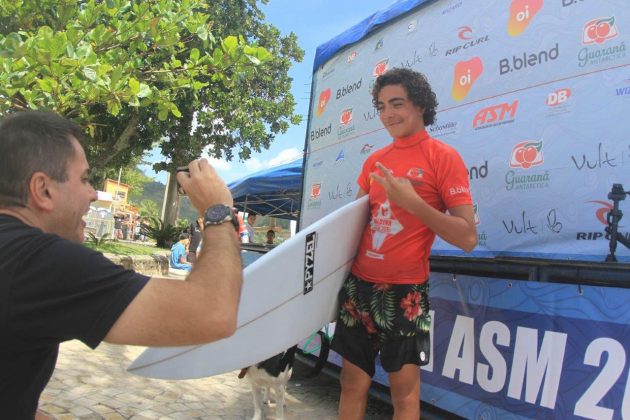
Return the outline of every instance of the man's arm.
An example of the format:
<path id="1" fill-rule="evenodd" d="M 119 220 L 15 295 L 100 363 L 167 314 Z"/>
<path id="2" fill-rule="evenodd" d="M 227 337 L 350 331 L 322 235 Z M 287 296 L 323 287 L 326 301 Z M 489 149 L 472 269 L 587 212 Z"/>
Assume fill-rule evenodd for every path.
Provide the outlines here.
<path id="1" fill-rule="evenodd" d="M 386 192 L 389 199 L 410 213 L 421 219 L 425 225 L 447 242 L 462 249 L 466 252 L 472 251 L 477 243 L 476 227 L 474 221 L 474 211 L 472 205 L 465 205 L 457 206 L 448 209 L 448 214 L 443 213 L 426 203 L 416 192 L 407 178 L 395 178 L 382 164 L 376 163 L 382 175 L 382 177 L 372 172 L 371 177 L 382 185 Z"/>
<path id="2" fill-rule="evenodd" d="M 224 223 L 220 225 L 205 227 L 203 235 L 204 246 L 186 281 L 152 278 L 120 316 L 104 339 L 109 343 L 151 346 L 184 345 L 211 342 L 234 334 L 242 281 L 242 272 L 239 243 L 232 223 Z M 212 204 L 225 204 L 232 207 L 232 197 L 225 184 L 205 160 L 191 162 L 189 166 L 190 173 L 178 173 L 178 180 L 193 204 L 201 213 Z"/>

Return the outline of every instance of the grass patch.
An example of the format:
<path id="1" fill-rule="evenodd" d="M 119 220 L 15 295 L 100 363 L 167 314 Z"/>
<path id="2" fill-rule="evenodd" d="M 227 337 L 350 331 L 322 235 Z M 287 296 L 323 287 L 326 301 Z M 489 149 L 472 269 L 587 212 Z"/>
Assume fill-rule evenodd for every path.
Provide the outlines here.
<path id="1" fill-rule="evenodd" d="M 118 255 L 150 255 L 163 250 L 163 249 L 148 245 L 143 244 L 125 243 L 112 241 L 108 241 L 96 247 L 93 243 L 85 242 L 84 245 L 89 248 L 104 253 L 108 253 Z"/>

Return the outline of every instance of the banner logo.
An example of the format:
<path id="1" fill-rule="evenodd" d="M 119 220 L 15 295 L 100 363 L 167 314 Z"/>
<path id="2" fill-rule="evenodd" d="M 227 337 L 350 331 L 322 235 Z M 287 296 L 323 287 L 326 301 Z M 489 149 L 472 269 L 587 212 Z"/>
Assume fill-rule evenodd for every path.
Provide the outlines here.
<path id="1" fill-rule="evenodd" d="M 472 39 L 472 29 L 468 26 L 461 26 L 463 27 L 459 27 L 458 37 L 463 40 L 468 40 Z"/>
<path id="2" fill-rule="evenodd" d="M 605 18 L 597 18 L 590 21 L 585 24 L 583 29 L 582 42 L 583 45 L 600 44 L 617 37 L 619 33 L 615 24 L 615 16 Z"/>
<path id="3" fill-rule="evenodd" d="M 506 103 L 484 108 L 477 113 L 473 121 L 473 128 L 476 130 L 497 126 L 514 122 L 515 116 L 518 106 L 518 100 L 516 100 L 511 103 Z"/>
<path id="4" fill-rule="evenodd" d="M 313 290 L 314 282 L 314 265 L 315 253 L 317 234 L 316 232 L 312 232 L 306 235 L 305 246 L 304 275 L 303 294 L 305 295 Z"/>
<path id="5" fill-rule="evenodd" d="M 563 88 L 550 93 L 547 98 L 546 103 L 548 106 L 553 107 L 563 104 L 568 100 L 571 95 L 571 90 L 567 88 Z"/>
<path id="6" fill-rule="evenodd" d="M 539 12 L 543 4 L 543 0 L 512 0 L 509 11 L 508 34 L 513 37 L 520 36 L 527 28 L 536 14 Z"/>
<path id="7" fill-rule="evenodd" d="M 388 63 L 389 59 L 383 59 L 376 64 L 373 70 L 373 74 L 371 74 L 375 77 L 377 77 L 383 74 L 387 71 L 388 67 Z"/>
<path id="8" fill-rule="evenodd" d="M 339 123 L 342 125 L 346 125 L 350 123 L 352 121 L 353 117 L 352 108 L 346 108 L 341 112 L 340 117 Z"/>
<path id="9" fill-rule="evenodd" d="M 454 75 L 452 89 L 452 96 L 454 100 L 459 101 L 463 100 L 468 94 L 473 84 L 483 72 L 483 65 L 482 61 L 479 57 L 475 57 L 467 61 L 461 61 L 456 64 L 454 70 Z"/>
<path id="10" fill-rule="evenodd" d="M 543 140 L 537 142 L 531 141 L 524 141 L 517 144 L 513 147 L 512 153 L 509 166 L 512 168 L 521 168 L 528 169 L 533 166 L 539 166 L 544 162 L 544 158 L 542 149 L 543 147 Z"/>
<path id="11" fill-rule="evenodd" d="M 317 105 L 316 116 L 319 117 L 322 115 L 330 99 L 331 95 L 332 92 L 330 88 L 327 88 L 320 93 Z"/>

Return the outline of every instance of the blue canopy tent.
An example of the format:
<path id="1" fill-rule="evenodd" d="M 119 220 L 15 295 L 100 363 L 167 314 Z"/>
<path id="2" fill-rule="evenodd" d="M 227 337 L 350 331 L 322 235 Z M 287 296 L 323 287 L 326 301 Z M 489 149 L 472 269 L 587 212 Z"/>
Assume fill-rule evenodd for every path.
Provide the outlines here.
<path id="1" fill-rule="evenodd" d="M 234 199 L 235 206 L 241 211 L 252 211 L 262 215 L 293 220 L 297 220 L 300 208 L 302 183 L 303 159 L 301 158 L 292 162 L 279 166 L 261 171 L 232 182 L 228 186 Z"/>

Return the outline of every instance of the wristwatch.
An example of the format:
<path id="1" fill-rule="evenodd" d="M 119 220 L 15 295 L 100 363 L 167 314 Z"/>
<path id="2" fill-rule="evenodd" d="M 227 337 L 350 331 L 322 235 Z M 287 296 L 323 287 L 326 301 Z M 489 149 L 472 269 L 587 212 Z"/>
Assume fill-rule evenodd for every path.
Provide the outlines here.
<path id="1" fill-rule="evenodd" d="M 237 216 L 232 208 L 226 205 L 222 204 L 217 204 L 209 207 L 206 211 L 204 217 L 204 226 L 213 225 L 217 225 L 221 224 L 225 222 L 231 222 L 235 228 L 238 233 L 239 228 L 239 224 Z"/>

